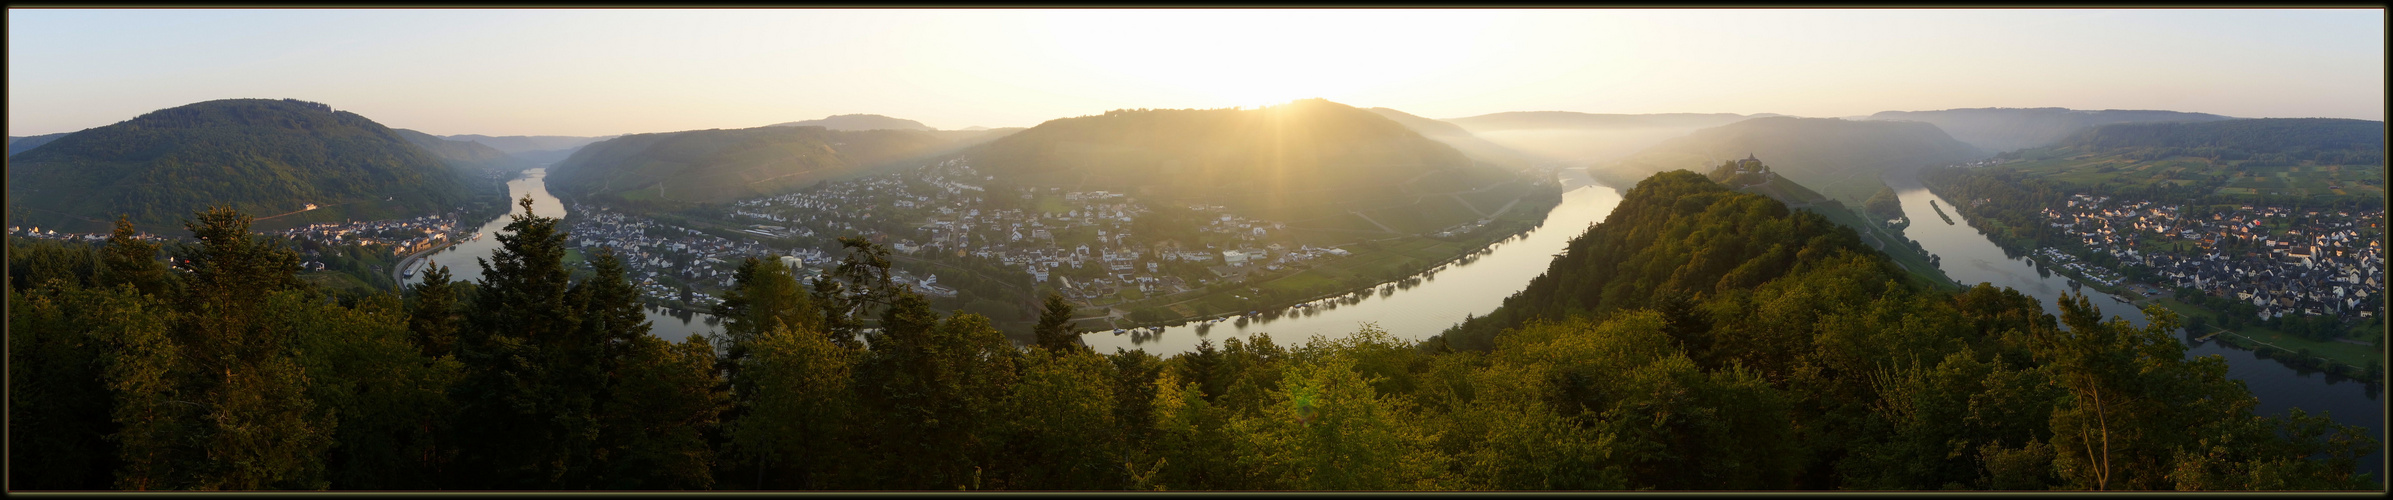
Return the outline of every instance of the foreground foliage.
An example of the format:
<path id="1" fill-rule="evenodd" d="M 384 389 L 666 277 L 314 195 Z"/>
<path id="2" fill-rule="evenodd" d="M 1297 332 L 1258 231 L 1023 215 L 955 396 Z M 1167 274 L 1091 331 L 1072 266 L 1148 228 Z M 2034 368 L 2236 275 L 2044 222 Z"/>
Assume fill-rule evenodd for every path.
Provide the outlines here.
<path id="1" fill-rule="evenodd" d="M 12 257 L 85 265 L 11 284 L 12 476 L 18 489 L 527 489 L 1274 490 L 1995 489 L 2372 489 L 2353 463 L 2377 444 L 2358 430 L 2299 412 L 2284 420 L 2252 416 L 2254 399 L 2215 357 L 2187 359 L 2164 310 L 2145 328 L 2102 318 L 2079 296 L 2060 302 L 2057 317 L 2018 292 L 1982 286 L 1955 294 L 1915 288 L 1849 231 L 1758 196 L 1735 193 L 1679 171 L 1640 183 L 1614 214 L 1499 312 L 1423 345 L 1367 327 L 1347 337 L 1281 345 L 1262 333 L 1162 359 L 1140 352 L 1095 353 L 1073 341 L 1068 322 L 1046 317 L 1039 345 L 1015 347 L 978 315 L 933 313 L 922 297 L 889 282 L 881 250 L 852 239 L 847 263 L 804 287 L 774 261 L 748 260 L 721 310 L 727 334 L 669 343 L 649 335 L 619 263 L 602 253 L 591 276 L 576 280 L 565 270 L 555 219 L 519 215 L 478 283 L 450 283 L 437 271 L 408 295 L 339 300 L 293 283 L 288 252 L 248 236 L 240 214 L 214 210 L 191 224 L 204 243 L 180 250 L 190 271 L 168 271 L 130 237 L 76 260 L 73 249 L 18 250 Z"/>

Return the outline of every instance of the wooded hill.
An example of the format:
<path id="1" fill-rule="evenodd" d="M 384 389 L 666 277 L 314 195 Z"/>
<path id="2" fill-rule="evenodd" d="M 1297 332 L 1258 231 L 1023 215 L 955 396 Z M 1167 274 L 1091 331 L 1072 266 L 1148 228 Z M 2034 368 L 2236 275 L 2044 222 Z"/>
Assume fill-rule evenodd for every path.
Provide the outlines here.
<path id="1" fill-rule="evenodd" d="M 1432 228 L 1478 219 L 1479 215 L 1442 194 L 1471 191 L 1517 180 L 1502 168 L 1478 165 L 1459 151 L 1373 112 L 1314 98 L 1261 109 L 1166 110 L 1158 109 L 1117 110 L 1098 115 L 1052 120 L 973 150 L 966 157 L 982 172 L 1012 186 L 1129 192 L 1167 202 L 1219 204 L 1254 217 L 1320 227 L 1374 228 L 1352 213 L 1380 210 L 1405 211 L 1404 218 L 1439 221 L 1426 224 Z"/>
<path id="2" fill-rule="evenodd" d="M 547 183 L 552 193 L 610 203 L 661 204 L 713 203 L 780 194 L 830 178 L 857 173 L 871 168 L 946 153 L 1003 135 L 1012 130 L 930 132 L 914 130 L 837 131 L 815 126 L 791 127 L 770 126 L 745 129 L 721 129 L 627 135 L 587 145 L 548 170 Z"/>
<path id="3" fill-rule="evenodd" d="M 354 113 L 335 111 L 323 104 L 294 100 L 236 99 L 204 102 L 156 111 L 118 123 L 77 132 L 10 158 L 7 171 L 10 223 L 103 232 L 118 214 L 126 214 L 145 229 L 165 231 L 196 211 L 221 204 L 268 216 L 299 211 L 309 204 L 333 210 L 285 217 L 264 228 L 326 218 L 363 220 L 408 217 L 456 210 L 474 194 L 473 180 L 462 176 L 436 155 L 409 141 L 400 133 Z"/>
<path id="4" fill-rule="evenodd" d="M 2065 108 L 1970 108 L 1927 111 L 1887 111 L 1874 114 L 1868 119 L 1882 121 L 1917 121 L 1935 125 L 1956 139 L 1991 152 L 2004 152 L 2027 148 L 2051 146 L 2072 135 L 2102 125 L 2142 122 L 2198 122 L 2228 120 L 2233 118 L 2213 114 L 2144 110 L 2073 110 Z"/>
<path id="5" fill-rule="evenodd" d="M 1984 154 L 1976 148 L 1956 140 L 1929 123 L 1858 121 L 1820 118 L 1763 117 L 1698 131 L 1666 141 L 1613 164 L 1595 166 L 1589 170 L 1600 178 L 1623 186 L 1656 172 L 1681 169 L 1706 169 L 1725 160 L 1755 156 L 1765 159 L 1777 173 L 1848 205 L 1856 206 L 1885 186 L 1879 176 L 1891 169 L 1936 166 L 1978 159 Z"/>

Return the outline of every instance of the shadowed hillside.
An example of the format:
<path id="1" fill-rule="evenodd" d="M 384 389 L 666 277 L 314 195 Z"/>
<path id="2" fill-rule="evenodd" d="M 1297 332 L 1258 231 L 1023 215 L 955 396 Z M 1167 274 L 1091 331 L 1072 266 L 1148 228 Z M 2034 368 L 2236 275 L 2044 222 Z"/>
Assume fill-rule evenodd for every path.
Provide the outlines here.
<path id="1" fill-rule="evenodd" d="M 21 152 L 47 144 L 70 133 L 56 133 L 43 135 L 22 137 L 12 136 L 8 137 L 6 155 L 12 157 Z"/>
<path id="2" fill-rule="evenodd" d="M 1398 122 L 1415 132 L 1453 147 L 1474 160 L 1514 170 L 1526 169 L 1537 163 L 1537 158 L 1511 148 L 1485 140 L 1450 122 L 1425 118 L 1389 108 L 1375 107 L 1368 110 Z"/>
<path id="3" fill-rule="evenodd" d="M 2227 120 L 2232 118 L 2213 114 L 2166 111 L 2126 110 L 2072 110 L 2065 108 L 1972 108 L 1929 111 L 1885 111 L 1873 115 L 1868 119 L 1883 121 L 1915 121 L 1933 124 L 1956 139 L 1992 152 L 1999 152 L 2052 145 L 2071 135 L 2092 127 L 2118 123 L 2149 122 L 2193 122 Z"/>
<path id="4" fill-rule="evenodd" d="M 1052 120 L 970 152 L 973 166 L 1003 182 L 1029 187 L 1133 191 L 1146 196 L 1223 205 L 1259 217 L 1299 224 L 1368 228 L 1373 225 L 1352 214 L 1386 209 L 1408 211 L 1404 217 L 1431 220 L 1427 227 L 1464 222 L 1480 217 L 1448 199 L 1427 194 L 1467 192 L 1515 180 L 1500 168 L 1476 165 L 1461 152 L 1373 112 L 1315 98 L 1262 109 L 1162 110 L 1117 110 L 1100 115 Z"/>
<path id="5" fill-rule="evenodd" d="M 1636 179 L 1658 172 L 1680 169 L 1703 169 L 1726 160 L 1752 156 L 1765 157 L 1778 174 L 1806 185 L 1829 197 L 1857 206 L 1884 186 L 1878 177 L 1888 169 L 1925 167 L 1979 159 L 1980 150 L 1956 140 L 1931 125 L 1914 122 L 1853 121 L 1837 119 L 1765 117 L 1702 130 L 1664 142 L 1614 164 L 1595 167 L 1591 171 L 1610 180 Z"/>
<path id="6" fill-rule="evenodd" d="M 415 216 L 457 209 L 471 195 L 470 180 L 458 175 L 440 157 L 412 143 L 400 133 L 354 113 L 335 111 L 323 104 L 294 100 L 235 99 L 203 102 L 149 113 L 124 122 L 74 133 L 10 159 L 7 173 L 11 221 L 96 231 L 107 228 L 103 221 L 125 213 L 143 227 L 172 228 L 182 218 L 217 204 L 267 216 L 301 211 L 311 204 L 334 209 L 286 219 L 308 220 L 329 217 L 364 220 Z"/>
<path id="7" fill-rule="evenodd" d="M 1534 111 L 1530 112 L 1507 112 L 1445 120 L 1469 131 L 1481 139 L 1551 161 L 1580 165 L 1612 161 L 1672 138 L 1679 137 L 1700 128 L 1723 125 L 1751 118 L 1776 115 L 1759 114 L 1750 116 L 1724 113 L 1600 114 L 1557 111 Z"/>
<path id="8" fill-rule="evenodd" d="M 550 169 L 547 179 L 550 189 L 558 194 L 628 202 L 712 203 L 781 193 L 836 176 L 855 173 L 873 167 L 948 152 L 1007 133 L 1011 130 L 936 132 L 905 130 L 835 131 L 820 127 L 808 126 L 693 131 L 628 135 L 588 145 Z"/>

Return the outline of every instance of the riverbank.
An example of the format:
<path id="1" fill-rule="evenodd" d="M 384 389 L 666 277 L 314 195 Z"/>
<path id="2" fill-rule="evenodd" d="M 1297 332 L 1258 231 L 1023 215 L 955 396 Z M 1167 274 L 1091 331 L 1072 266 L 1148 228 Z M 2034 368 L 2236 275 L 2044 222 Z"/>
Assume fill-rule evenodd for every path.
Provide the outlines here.
<path id="1" fill-rule="evenodd" d="M 1342 247 L 1353 254 L 1299 269 L 1285 270 L 1232 283 L 1221 283 L 1181 293 L 1108 304 L 1093 304 L 1085 307 L 1107 309 L 1109 314 L 1093 318 L 1105 330 L 1175 325 L 1245 316 L 1277 316 L 1283 312 L 1310 307 L 1323 301 L 1379 291 L 1391 287 L 1408 288 L 1455 264 L 1467 264 L 1491 251 L 1493 246 L 1513 240 L 1542 226 L 1548 212 L 1561 202 L 1559 195 L 1551 198 L 1515 202 L 1480 231 L 1447 239 L 1423 236 L 1366 242 Z M 1089 320 L 1083 320 L 1083 327 L 1098 327 Z"/>

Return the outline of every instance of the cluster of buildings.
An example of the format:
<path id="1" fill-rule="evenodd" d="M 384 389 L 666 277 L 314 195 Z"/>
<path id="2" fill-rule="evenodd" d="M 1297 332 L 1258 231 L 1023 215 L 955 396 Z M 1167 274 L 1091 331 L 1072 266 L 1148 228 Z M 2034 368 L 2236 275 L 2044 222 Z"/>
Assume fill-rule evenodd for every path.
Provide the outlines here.
<path id="1" fill-rule="evenodd" d="M 2118 286 L 2127 279 L 2117 272 L 2106 267 L 2086 263 L 2072 256 L 2053 248 L 2043 248 L 2038 251 L 2035 257 L 2042 265 L 2061 268 L 2097 284 L 2108 287 Z"/>
<path id="2" fill-rule="evenodd" d="M 627 277 L 648 297 L 669 300 L 685 300 L 691 305 L 710 306 L 720 302 L 716 292 L 733 284 L 733 271 L 741 261 L 750 256 L 787 255 L 752 240 L 733 240 L 681 227 L 664 224 L 642 217 L 615 212 L 597 206 L 577 204 L 568 208 L 575 215 L 564 229 L 568 247 L 581 250 L 585 256 L 592 256 L 600 248 L 610 249 L 625 266 Z M 818 254 L 801 253 L 798 258 L 812 258 L 818 263 L 826 259 Z"/>
<path id="3" fill-rule="evenodd" d="M 112 233 L 60 233 L 54 229 L 46 230 L 36 227 L 9 226 L 7 235 L 29 238 L 66 241 L 99 242 L 105 241 L 111 237 Z M 162 242 L 168 239 L 144 233 L 136 236 L 136 239 L 153 242 Z"/>
<path id="4" fill-rule="evenodd" d="M 2179 206 L 2078 195 L 2061 207 L 2044 210 L 2045 223 L 2082 243 L 2090 251 L 2111 254 L 2124 264 L 2146 267 L 2169 286 L 2188 288 L 2252 303 L 2263 318 L 2291 315 L 2330 315 L 2359 318 L 2371 317 L 2382 306 L 2385 281 L 2383 245 L 2384 210 L 2306 209 L 2249 205 L 2188 217 Z M 2149 248 L 2167 243 L 2187 243 L 2199 252 L 2160 251 Z"/>
<path id="5" fill-rule="evenodd" d="M 1052 283 L 1068 297 L 1088 302 L 1133 289 L 1145 294 L 1178 293 L 1220 280 L 1241 279 L 1249 269 L 1275 270 L 1326 256 L 1347 255 L 1346 250 L 1288 246 L 1270 241 L 1286 225 L 1230 214 L 1221 206 L 1197 204 L 1186 206 L 1196 218 L 1188 223 L 1216 244 L 1149 238 L 1134 233 L 1138 217 L 1151 212 L 1150 204 L 1126 193 L 1035 188 L 993 195 L 984 185 L 993 178 L 980 174 L 960 158 L 904 172 L 828 183 L 796 193 L 736 202 L 729 212 L 747 233 L 763 237 L 811 239 L 830 249 L 832 236 L 854 235 L 876 240 L 898 254 L 979 259 L 1002 267 L 1020 269 L 1032 283 Z M 1015 200 L 990 200 L 988 196 L 1015 196 Z"/>
<path id="6" fill-rule="evenodd" d="M 393 255 L 406 255 L 447 245 L 455 238 L 466 237 L 455 218 L 447 215 L 426 215 L 413 218 L 343 223 L 339 224 L 325 223 L 312 224 L 267 234 L 289 237 L 295 240 L 330 246 L 349 245 L 392 245 Z"/>

